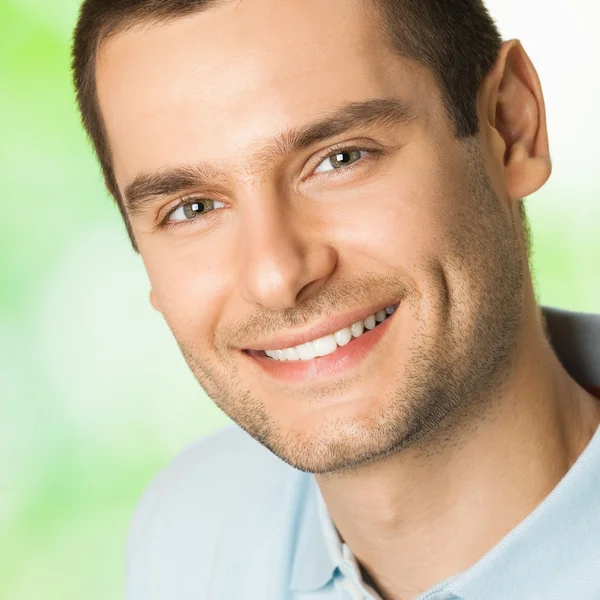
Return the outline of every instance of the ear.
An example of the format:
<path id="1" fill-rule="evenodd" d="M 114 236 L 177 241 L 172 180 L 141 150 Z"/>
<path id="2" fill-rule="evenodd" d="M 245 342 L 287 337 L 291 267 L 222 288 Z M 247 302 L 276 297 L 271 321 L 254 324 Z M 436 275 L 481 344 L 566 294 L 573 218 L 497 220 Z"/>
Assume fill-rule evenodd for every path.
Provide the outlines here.
<path id="1" fill-rule="evenodd" d="M 538 75 L 531 61 L 518 40 L 511 40 L 503 44 L 493 69 L 484 80 L 479 97 L 479 111 L 482 129 L 485 128 L 497 166 L 503 173 L 507 194 L 513 200 L 518 200 L 538 190 L 548 179 L 551 173 L 551 163 L 548 140 L 544 100 Z"/>
<path id="2" fill-rule="evenodd" d="M 150 301 L 153 308 L 159 312 L 161 312 L 160 306 L 157 299 L 156 295 L 152 289 L 150 292 Z"/>

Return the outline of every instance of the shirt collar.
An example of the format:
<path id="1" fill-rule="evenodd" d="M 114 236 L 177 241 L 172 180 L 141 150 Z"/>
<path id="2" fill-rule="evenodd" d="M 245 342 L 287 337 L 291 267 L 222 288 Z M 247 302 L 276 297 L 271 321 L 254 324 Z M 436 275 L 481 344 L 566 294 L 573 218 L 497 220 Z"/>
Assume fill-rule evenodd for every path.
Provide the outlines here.
<path id="1" fill-rule="evenodd" d="M 297 544 L 292 566 L 290 585 L 291 591 L 314 591 L 328 584 L 333 577 L 335 570 L 341 563 L 341 541 L 329 516 L 320 490 L 313 475 L 310 474 L 306 498 L 300 520 Z"/>
<path id="2" fill-rule="evenodd" d="M 599 426 L 585 449 L 562 479 L 544 500 L 517 526 L 470 568 L 460 573 L 448 588 L 462 600 L 473 600 L 503 598 L 595 598 L 598 591 L 597 570 L 592 566 L 600 563 L 600 512 L 597 507 L 600 496 L 600 428 Z"/>
<path id="3" fill-rule="evenodd" d="M 564 477 L 540 505 L 472 567 L 441 582 L 427 591 L 440 590 L 451 591 L 464 600 L 479 600 L 483 598 L 494 598 L 500 589 L 506 591 L 507 582 L 515 582 L 518 597 L 540 597 L 540 581 L 546 589 L 554 591 L 564 580 L 565 566 L 577 564 L 589 564 L 589 549 L 592 542 L 600 548 L 600 512 L 596 508 L 600 492 L 600 428 L 598 428 L 588 445 Z M 303 592 L 314 591 L 328 584 L 344 560 L 341 540 L 327 510 L 324 500 L 314 476 L 309 474 L 306 499 L 300 519 L 296 549 L 291 569 L 290 590 Z M 597 385 L 594 392 L 600 399 L 600 364 L 595 357 L 600 347 L 600 315 L 577 313 L 542 306 L 548 324 L 549 336 L 557 354 L 571 375 L 582 385 L 589 389 Z M 551 548 L 557 564 L 553 570 L 547 553 Z"/>

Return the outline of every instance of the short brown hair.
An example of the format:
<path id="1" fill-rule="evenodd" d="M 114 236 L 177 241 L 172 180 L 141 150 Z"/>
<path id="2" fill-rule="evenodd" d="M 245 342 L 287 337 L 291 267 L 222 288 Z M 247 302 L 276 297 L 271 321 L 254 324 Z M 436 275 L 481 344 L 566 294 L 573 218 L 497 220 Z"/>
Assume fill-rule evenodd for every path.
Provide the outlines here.
<path id="1" fill-rule="evenodd" d="M 482 0 L 364 0 L 382 22 L 382 31 L 399 55 L 419 61 L 432 71 L 440 87 L 445 107 L 454 125 L 458 137 L 476 136 L 479 128 L 476 105 L 477 94 L 483 79 L 495 62 L 502 42 L 501 37 Z M 86 0 L 82 3 L 74 35 L 72 53 L 73 77 L 83 124 L 91 140 L 100 163 L 107 187 L 117 203 L 125 223 L 134 251 L 138 250 L 113 172 L 110 147 L 97 99 L 95 76 L 96 56 L 101 43 L 109 37 L 138 24 L 162 21 L 185 16 L 226 3 L 232 0 Z"/>

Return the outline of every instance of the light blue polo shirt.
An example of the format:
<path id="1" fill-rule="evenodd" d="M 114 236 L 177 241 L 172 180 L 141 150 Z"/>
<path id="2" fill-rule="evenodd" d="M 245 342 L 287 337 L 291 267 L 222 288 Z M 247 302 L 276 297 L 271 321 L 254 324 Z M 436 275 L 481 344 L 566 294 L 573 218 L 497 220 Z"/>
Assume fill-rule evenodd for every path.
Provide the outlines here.
<path id="1" fill-rule="evenodd" d="M 314 477 L 287 465 L 234 424 L 195 442 L 154 478 L 139 503 L 131 523 L 127 549 L 127 600 L 379 600 L 378 594 L 362 581 L 357 563 L 349 547 L 340 540 Z M 600 600 L 600 427 L 580 456 L 550 494 L 528 516 L 471 567 L 448 578 L 418 596 L 418 600 Z M 600 387 L 600 316 L 545 308 L 552 345 L 569 374 L 585 388 Z"/>

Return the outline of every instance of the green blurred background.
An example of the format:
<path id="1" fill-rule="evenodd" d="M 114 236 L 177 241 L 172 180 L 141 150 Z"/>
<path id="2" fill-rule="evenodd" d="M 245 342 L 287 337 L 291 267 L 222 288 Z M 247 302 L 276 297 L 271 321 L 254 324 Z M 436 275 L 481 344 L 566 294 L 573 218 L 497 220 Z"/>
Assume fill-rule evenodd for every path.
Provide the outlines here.
<path id="1" fill-rule="evenodd" d="M 69 69 L 69 45 L 79 1 L 0 0 L 0 354 L 0 598 L 4 600 L 106 600 L 124 597 L 124 542 L 131 513 L 148 479 L 190 441 L 230 422 L 208 399 L 191 376 L 166 325 L 148 303 L 149 285 L 140 259 L 131 250 L 120 217 L 102 185 L 100 174 L 76 114 Z M 554 6 L 542 0 L 492 0 L 487 3 L 505 38 L 519 37 L 535 63 L 544 86 L 554 167 L 552 180 L 526 203 L 532 224 L 536 285 L 541 304 L 600 313 L 600 125 L 595 117 L 600 94 L 597 70 L 600 48 L 595 31 L 599 11 L 592 0 L 580 0 Z"/>

